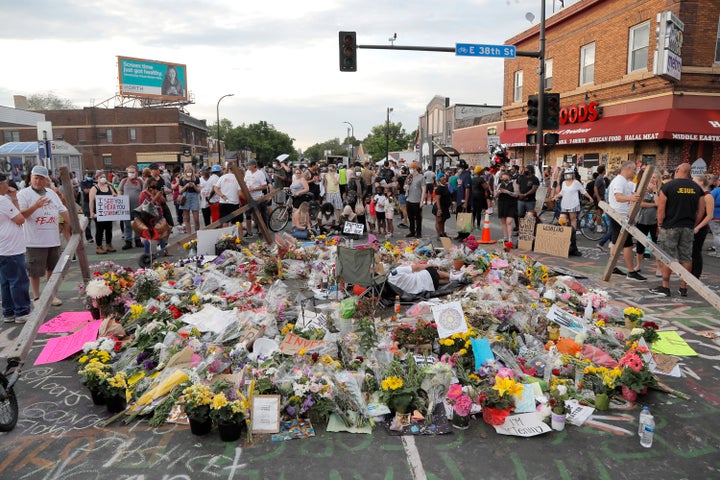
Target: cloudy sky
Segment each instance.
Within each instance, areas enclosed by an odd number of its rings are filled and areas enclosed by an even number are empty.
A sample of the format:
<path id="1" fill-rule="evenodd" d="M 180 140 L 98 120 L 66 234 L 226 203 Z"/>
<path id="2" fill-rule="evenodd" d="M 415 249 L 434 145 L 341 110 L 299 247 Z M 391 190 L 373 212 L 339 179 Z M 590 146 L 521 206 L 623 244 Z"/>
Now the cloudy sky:
<path id="1" fill-rule="evenodd" d="M 187 107 L 190 115 L 215 123 L 217 99 L 230 92 L 235 95 L 220 102 L 220 115 L 237 125 L 266 121 L 295 139 L 295 147 L 304 148 L 332 138 L 344 138 L 348 129 L 345 120 L 353 124 L 355 136 L 362 140 L 374 125 L 384 123 L 388 106 L 393 108 L 390 121 L 401 122 L 408 132 L 417 128 L 418 118 L 434 95 L 450 96 L 451 103 L 501 105 L 502 97 L 503 60 L 461 57 L 449 53 L 359 50 L 357 73 L 339 73 L 338 30 L 356 30 L 358 44 L 389 45 L 389 37 L 397 33 L 396 45 L 414 45 L 452 47 L 457 43 L 502 44 L 505 40 L 530 27 L 528 12 L 539 22 L 541 0 L 268 0 L 251 2 L 247 0 L 126 0 L 119 2 L 92 0 L 0 0 L 3 22 L 0 38 L 3 65 L 0 71 L 0 105 L 13 106 L 13 95 L 52 92 L 81 108 L 113 98 L 118 90 L 117 55 L 187 64 L 189 91 L 195 102 Z M 560 9 L 560 0 L 547 0 L 547 16 Z M 566 7 L 579 0 L 565 0 Z"/>

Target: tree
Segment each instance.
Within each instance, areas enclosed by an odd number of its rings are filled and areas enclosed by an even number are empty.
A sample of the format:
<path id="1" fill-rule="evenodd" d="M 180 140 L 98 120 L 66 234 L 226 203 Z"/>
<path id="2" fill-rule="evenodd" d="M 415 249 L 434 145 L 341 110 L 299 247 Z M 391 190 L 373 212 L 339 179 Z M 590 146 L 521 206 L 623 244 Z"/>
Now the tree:
<path id="1" fill-rule="evenodd" d="M 76 108 L 70 100 L 61 98 L 52 92 L 48 92 L 40 94 L 33 94 L 28 97 L 28 110 L 61 110 L 74 109 Z"/>
<path id="2" fill-rule="evenodd" d="M 386 123 L 372 127 L 371 132 L 362 142 L 365 152 L 370 155 L 375 161 L 385 158 L 387 151 L 398 151 L 407 149 L 409 144 L 414 138 L 415 132 L 408 134 L 404 129 L 401 122 L 397 123 L 389 122 L 389 133 L 388 138 L 389 142 L 386 143 Z M 386 147 L 389 143 L 389 148 Z"/>
<path id="3" fill-rule="evenodd" d="M 297 159 L 298 155 L 293 145 L 294 139 L 287 134 L 276 130 L 274 126 L 264 121 L 257 122 L 259 123 L 247 125 L 243 124 L 229 131 L 224 139 L 228 150 L 249 150 L 255 153 L 259 164 L 264 165 L 269 163 L 280 154 L 290 154 L 290 160 Z M 223 123 L 221 120 L 221 134 L 222 132 Z"/>
<path id="4" fill-rule="evenodd" d="M 347 143 L 340 144 L 338 137 L 324 142 L 315 144 L 305 150 L 303 156 L 309 160 L 316 161 L 325 160 L 325 151 L 330 151 L 332 155 L 337 155 L 346 156 L 348 153 Z"/>
<path id="5" fill-rule="evenodd" d="M 220 139 L 226 142 L 229 132 L 233 130 L 233 125 L 231 121 L 223 117 L 220 121 Z M 215 122 L 209 126 L 209 136 L 216 138 L 218 134 L 217 122 Z"/>

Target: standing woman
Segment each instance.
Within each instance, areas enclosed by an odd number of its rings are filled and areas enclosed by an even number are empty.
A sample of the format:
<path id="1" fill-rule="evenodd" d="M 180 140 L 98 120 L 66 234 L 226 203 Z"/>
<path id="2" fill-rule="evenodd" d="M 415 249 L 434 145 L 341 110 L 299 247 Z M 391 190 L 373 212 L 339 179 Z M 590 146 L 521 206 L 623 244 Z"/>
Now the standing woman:
<path id="1" fill-rule="evenodd" d="M 452 196 L 449 191 L 448 186 L 448 175 L 440 174 L 437 180 L 437 186 L 435 192 L 436 201 L 435 202 L 435 226 L 438 237 L 447 237 L 447 234 L 445 230 L 445 224 L 448 218 L 450 218 L 450 210 L 452 202 Z"/>
<path id="2" fill-rule="evenodd" d="M 555 197 L 555 201 L 560 200 L 561 211 L 569 217 L 572 228 L 569 256 L 582 256 L 576 244 L 577 214 L 580 210 L 580 194 L 584 195 L 592 204 L 593 198 L 587 192 L 582 183 L 576 179 L 574 170 L 570 169 L 566 169 L 563 174 L 564 178 L 559 192 Z"/>
<path id="3" fill-rule="evenodd" d="M 301 203 L 304 201 L 305 197 L 310 191 L 309 185 L 300 167 L 295 167 L 291 183 L 289 188 L 293 199 L 293 208 L 295 209 L 299 208 Z"/>
<path id="4" fill-rule="evenodd" d="M 410 237 L 421 238 L 422 222 L 422 212 L 421 203 L 425 196 L 425 182 L 424 177 L 420 171 L 420 164 L 416 161 L 412 161 L 409 166 L 410 173 L 405 184 L 407 195 L 406 201 L 407 203 L 407 210 L 409 225 L 409 232 L 405 237 Z"/>
<path id="5" fill-rule="evenodd" d="M 178 171 L 174 171 L 170 185 L 172 193 L 172 197 L 175 208 L 175 213 L 177 221 L 178 230 L 182 232 L 186 232 L 185 227 L 183 223 L 183 213 L 178 202 L 180 194 L 179 187 L 180 189 L 180 181 L 182 178 L 182 174 Z"/>
<path id="6" fill-rule="evenodd" d="M 90 213 L 91 219 L 95 219 L 96 227 L 96 254 L 105 254 L 108 252 L 116 252 L 115 248 L 112 244 L 112 237 L 113 221 L 98 221 L 96 217 L 96 203 L 95 199 L 97 195 L 117 196 L 117 192 L 108 181 L 104 171 L 97 171 L 95 177 L 97 182 L 90 191 L 89 200 Z M 106 243 L 105 249 L 102 247 L 104 239 Z"/>
<path id="7" fill-rule="evenodd" d="M 693 181 L 699 185 L 702 189 L 705 201 L 705 211 L 699 223 L 693 229 L 694 237 L 692 251 L 692 267 L 691 272 L 695 277 L 699 279 L 703 270 L 703 255 L 702 251 L 703 245 L 709 230 L 709 223 L 713 218 L 714 209 L 715 207 L 714 198 L 708 189 L 708 178 L 704 175 L 693 176 Z M 682 294 L 683 290 L 681 290 L 681 296 L 687 296 Z"/>
<path id="8" fill-rule="evenodd" d="M 514 223 L 514 219 L 517 214 L 517 206 L 519 194 L 519 190 L 516 184 L 512 181 L 509 173 L 505 170 L 501 175 L 497 186 L 495 190 L 496 204 L 498 217 L 500 221 L 503 235 L 503 240 L 506 247 L 513 244 L 512 237 Z"/>
<path id="9" fill-rule="evenodd" d="M 187 233 L 193 233 L 192 227 L 194 224 L 194 231 L 200 230 L 199 220 L 200 198 L 199 194 L 200 190 L 200 179 L 195 174 L 192 166 L 186 166 L 184 170 L 184 176 L 180 179 L 178 191 L 185 199 L 184 204 L 179 207 L 183 214 L 183 223 L 187 228 Z M 192 213 L 193 225 L 191 225 L 190 216 L 191 211 Z"/>
<path id="10" fill-rule="evenodd" d="M 660 185 L 660 175 L 658 171 L 654 171 L 651 180 L 649 181 L 645 195 L 643 199 L 640 203 L 640 210 L 637 216 L 636 226 L 646 237 L 649 233 L 653 242 L 657 243 L 658 230 L 657 225 L 657 206 L 656 199 L 659 183 Z M 645 251 L 645 246 L 640 242 L 636 242 L 636 262 L 635 271 L 640 271 Z M 662 264 L 656 260 L 656 276 L 662 276 Z M 641 175 L 638 180 L 638 184 L 642 179 Z"/>

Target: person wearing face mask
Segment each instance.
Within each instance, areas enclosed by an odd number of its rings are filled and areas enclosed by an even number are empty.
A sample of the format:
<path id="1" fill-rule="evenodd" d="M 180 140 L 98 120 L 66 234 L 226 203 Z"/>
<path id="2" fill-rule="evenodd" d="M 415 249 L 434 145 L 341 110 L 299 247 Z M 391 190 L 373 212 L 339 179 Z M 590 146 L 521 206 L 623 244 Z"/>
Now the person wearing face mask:
<path id="1" fill-rule="evenodd" d="M 131 165 L 126 168 L 127 177 L 121 180 L 118 187 L 118 191 L 120 195 L 127 195 L 129 199 L 129 206 L 131 214 L 130 220 L 124 220 L 124 236 L 125 242 L 121 250 L 127 250 L 133 248 L 133 233 L 134 235 L 134 247 L 142 247 L 141 237 L 133 232 L 131 225 L 132 220 L 137 214 L 133 211 L 140 205 L 139 198 L 144 186 L 142 179 L 138 178 L 137 171 L 137 167 Z"/>
<path id="2" fill-rule="evenodd" d="M 91 171 L 87 171 L 85 177 L 81 180 L 80 185 L 82 200 L 82 210 L 84 215 L 90 220 L 90 211 L 89 202 L 90 190 L 94 187 L 95 183 L 94 177 Z M 94 238 L 91 229 L 92 222 L 88 221 L 85 231 L 85 238 L 88 243 L 94 243 Z"/>
<path id="3" fill-rule="evenodd" d="M 115 196 L 118 194 L 108 181 L 104 171 L 98 171 L 95 176 L 97 183 L 90 191 L 90 218 L 95 219 L 96 229 L 96 254 L 105 254 L 108 252 L 115 252 L 116 250 L 112 243 L 112 233 L 113 221 L 98 221 L 96 211 L 96 196 L 108 195 Z M 103 240 L 107 244 L 103 249 Z"/>
<path id="4" fill-rule="evenodd" d="M 195 174 L 191 165 L 184 168 L 184 173 L 179 182 L 179 193 L 185 197 L 185 202 L 179 207 L 183 215 L 183 224 L 187 229 L 187 233 L 192 233 L 194 224 L 194 232 L 200 229 L 199 221 L 200 201 L 199 192 L 200 194 L 200 180 Z M 191 212 L 193 222 L 191 225 Z"/>
<path id="5" fill-rule="evenodd" d="M 406 194 L 407 212 L 409 224 L 409 232 L 405 237 L 409 237 L 421 238 L 422 222 L 422 208 L 421 203 L 425 196 L 425 181 L 423 176 L 420 172 L 420 166 L 418 162 L 414 161 L 410 163 L 409 175 L 405 183 Z"/>

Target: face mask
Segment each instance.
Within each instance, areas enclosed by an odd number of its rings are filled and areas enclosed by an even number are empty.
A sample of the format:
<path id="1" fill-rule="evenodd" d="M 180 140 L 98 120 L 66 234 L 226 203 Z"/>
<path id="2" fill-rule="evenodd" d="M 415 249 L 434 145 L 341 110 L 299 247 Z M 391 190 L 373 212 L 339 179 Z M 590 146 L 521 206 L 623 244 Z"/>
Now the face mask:
<path id="1" fill-rule="evenodd" d="M 102 184 L 103 184 L 107 183 L 107 179 L 104 177 L 100 177 L 98 180 L 99 183 Z"/>
<path id="2" fill-rule="evenodd" d="M 93 177 L 91 176 L 87 176 L 86 179 L 88 181 L 92 181 L 93 179 Z"/>
<path id="3" fill-rule="evenodd" d="M 190 172 L 186 172 L 185 175 L 186 177 L 190 177 L 191 175 L 191 173 Z"/>
<path id="4" fill-rule="evenodd" d="M 128 176 L 128 178 L 133 179 L 137 176 L 136 175 L 135 173 L 129 173 Z"/>

